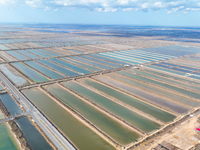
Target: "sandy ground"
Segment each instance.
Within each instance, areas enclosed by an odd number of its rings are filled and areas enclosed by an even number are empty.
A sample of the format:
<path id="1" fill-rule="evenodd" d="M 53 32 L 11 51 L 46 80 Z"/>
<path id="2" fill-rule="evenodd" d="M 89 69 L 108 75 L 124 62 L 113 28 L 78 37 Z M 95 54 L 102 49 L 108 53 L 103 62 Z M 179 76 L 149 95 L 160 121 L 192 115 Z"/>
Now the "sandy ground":
<path id="1" fill-rule="evenodd" d="M 176 126 L 170 131 L 169 131 L 162 135 L 158 136 L 153 139 L 148 141 L 144 144 L 134 149 L 137 150 L 154 150 L 152 149 L 159 150 L 159 149 L 161 150 L 160 145 L 165 145 L 165 148 L 169 148 L 171 150 L 169 147 L 172 145 L 178 149 L 184 150 L 188 150 L 193 147 L 197 144 L 200 143 L 200 141 L 196 139 L 195 135 L 198 134 L 200 135 L 200 132 L 196 131 L 195 128 L 196 128 L 200 125 L 197 121 L 200 116 L 200 114 L 197 115 L 190 118 L 184 122 Z M 170 144 L 165 144 L 168 143 Z"/>
<path id="2" fill-rule="evenodd" d="M 17 138 L 15 134 L 12 130 L 9 124 L 7 122 L 6 125 L 9 129 L 10 134 L 11 132 L 12 139 L 13 139 L 15 144 L 17 144 L 16 147 L 17 145 L 17 149 L 22 149 L 21 146 L 21 144 Z"/>

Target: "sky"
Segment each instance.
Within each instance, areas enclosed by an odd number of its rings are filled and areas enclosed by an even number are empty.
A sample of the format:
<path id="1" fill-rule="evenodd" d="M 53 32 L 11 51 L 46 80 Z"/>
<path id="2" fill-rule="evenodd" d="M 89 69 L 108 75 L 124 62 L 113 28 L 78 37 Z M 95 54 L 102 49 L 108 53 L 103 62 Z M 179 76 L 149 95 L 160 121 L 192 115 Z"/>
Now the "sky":
<path id="1" fill-rule="evenodd" d="M 143 25 L 180 26 L 191 26 L 200 27 L 200 0 L 0 0 L 0 23 L 53 23 L 58 24 L 62 23 L 71 24 L 102 24 Z"/>

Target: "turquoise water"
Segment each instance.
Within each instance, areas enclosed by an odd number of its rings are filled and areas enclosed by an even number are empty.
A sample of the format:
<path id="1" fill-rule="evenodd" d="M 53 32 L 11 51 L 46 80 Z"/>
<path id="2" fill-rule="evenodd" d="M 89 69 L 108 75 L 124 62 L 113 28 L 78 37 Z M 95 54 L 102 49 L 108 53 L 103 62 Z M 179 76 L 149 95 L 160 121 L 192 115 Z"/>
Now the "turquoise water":
<path id="1" fill-rule="evenodd" d="M 52 61 L 63 66 L 71 69 L 79 73 L 87 74 L 91 73 L 91 72 L 85 69 L 79 67 L 66 62 L 58 59 L 49 59 Z"/>
<path id="2" fill-rule="evenodd" d="M 54 69 L 59 72 L 70 77 L 71 76 L 77 76 L 80 75 L 76 73 L 67 69 L 55 64 L 50 62 L 46 60 L 36 60 L 39 62 L 49 67 Z"/>
<path id="3" fill-rule="evenodd" d="M 17 118 L 16 123 L 19 125 L 22 132 L 24 136 L 28 142 L 28 145 L 29 143 L 31 149 L 34 150 L 53 150 L 53 149 L 41 134 L 31 122 L 28 118 L 29 117 L 24 117 L 19 119 L 18 120 Z"/>
<path id="4" fill-rule="evenodd" d="M 19 60 L 24 60 L 31 59 L 27 57 L 20 54 L 15 51 L 6 51 L 7 53 L 16 58 Z"/>
<path id="5" fill-rule="evenodd" d="M 34 49 L 31 49 L 27 50 L 27 51 L 37 55 L 41 57 L 52 57 L 52 55 L 46 54 L 40 51 Z"/>
<path id="6" fill-rule="evenodd" d="M 88 55 L 90 56 L 101 59 L 111 62 L 118 64 L 125 65 L 130 65 L 130 64 L 120 61 L 112 59 L 106 58 L 108 57 L 104 57 L 98 54 L 91 54 L 93 55 Z"/>
<path id="7" fill-rule="evenodd" d="M 15 63 L 12 63 L 12 65 L 14 65 L 16 67 L 27 76 L 31 79 L 36 82 L 41 82 L 48 81 L 48 79 L 43 76 L 32 69 L 23 64 L 19 62 Z"/>
<path id="8" fill-rule="evenodd" d="M 11 96 L 7 93 L 3 94 L 1 94 L 0 97 L 1 100 L 4 105 L 10 113 L 12 115 L 14 115 L 22 113 L 22 110 L 20 108 Z"/>
<path id="9" fill-rule="evenodd" d="M 120 54 L 108 53 L 110 54 L 106 54 L 106 55 L 114 57 L 118 60 L 118 58 L 123 59 L 127 61 L 129 61 L 135 64 L 147 63 L 146 62 L 148 61 L 145 61 L 131 57 L 127 56 L 122 55 L 124 54 Z"/>
<path id="10" fill-rule="evenodd" d="M 66 82 L 62 84 L 79 94 L 92 101 L 96 103 L 107 110 L 118 116 L 122 118 L 128 122 L 132 124 L 145 132 L 150 132 L 160 127 L 160 125 L 138 114 L 116 103 L 103 96 L 100 95 L 90 90 L 75 82 L 69 81 L 71 82 Z"/>
<path id="11" fill-rule="evenodd" d="M 31 88 L 33 89 L 25 90 L 22 92 L 41 110 L 56 126 L 60 130 L 66 135 L 68 139 L 73 142 L 78 149 L 83 150 L 114 150 L 114 148 L 89 128 L 86 126 L 72 115 L 72 114 L 67 111 L 56 102 L 41 91 L 40 90 L 36 88 Z"/>
<path id="12" fill-rule="evenodd" d="M 98 55 L 110 58 L 116 60 L 122 61 L 133 65 L 134 64 L 135 65 L 136 64 L 140 64 L 132 60 L 124 59 L 118 56 L 119 57 L 114 56 L 111 54 L 103 53 L 101 53 Z"/>
<path id="13" fill-rule="evenodd" d="M 70 51 L 81 54 L 85 53 L 80 51 L 75 50 L 68 50 Z"/>
<path id="14" fill-rule="evenodd" d="M 57 54 L 52 52 L 41 49 L 39 49 L 37 50 L 48 54 L 49 54 L 53 56 L 61 56 Z"/>
<path id="15" fill-rule="evenodd" d="M 92 61 L 101 63 L 115 68 L 119 68 L 123 66 L 109 62 L 107 62 L 103 60 L 101 60 L 94 58 L 84 55 L 80 56 L 78 56 L 89 60 L 93 60 Z"/>
<path id="16" fill-rule="evenodd" d="M 77 111 L 94 124 L 99 128 L 105 132 L 119 143 L 122 144 L 128 144 L 139 138 L 139 135 L 127 127 L 120 124 L 116 121 L 110 117 L 104 114 L 100 111 L 99 111 L 92 106 L 88 104 L 64 89 L 57 85 L 47 86 L 47 90 L 61 101 L 63 102 L 70 107 Z"/>
<path id="17" fill-rule="evenodd" d="M 153 61 L 152 59 L 143 58 L 132 53 L 122 52 L 115 52 L 113 53 L 117 56 L 121 56 L 119 55 L 123 56 L 123 58 L 133 59 L 134 60 L 140 63 L 145 63 Z"/>
<path id="18" fill-rule="evenodd" d="M 23 62 L 26 64 L 37 70 L 42 73 L 49 77 L 49 78 L 54 79 L 60 79 L 65 77 L 55 72 L 40 64 L 34 61 L 25 61 L 27 62 Z"/>
<path id="19" fill-rule="evenodd" d="M 113 68 L 99 63 L 92 61 L 84 59 L 79 57 L 74 56 L 70 58 L 72 58 L 75 59 L 84 63 L 87 63 L 98 67 L 104 69 L 113 69 Z"/>
<path id="20" fill-rule="evenodd" d="M 33 54 L 28 52 L 25 50 L 17 50 L 17 52 L 22 53 L 22 54 L 27 56 L 33 59 L 39 58 L 39 57 Z"/>
<path id="21" fill-rule="evenodd" d="M 129 96 L 126 94 L 122 94 L 124 93 L 115 90 L 107 86 L 100 84 L 89 79 L 84 79 L 83 82 L 88 85 L 93 87 L 94 88 L 107 94 L 119 100 L 144 112 L 148 114 L 153 116 L 158 119 L 165 122 L 174 121 L 172 120 L 176 118 L 177 117 L 169 113 L 152 106 L 137 99 Z"/>
<path id="22" fill-rule="evenodd" d="M 91 66 L 93 65 L 86 64 L 76 61 L 72 59 L 66 58 L 61 58 L 64 59 L 66 61 L 71 62 L 81 67 L 85 68 L 94 72 L 99 71 L 103 70 L 97 67 Z"/>
<path id="23" fill-rule="evenodd" d="M 20 150 L 20 149 L 17 144 L 15 140 L 14 141 L 14 137 L 12 137 L 10 129 L 8 128 L 6 124 L 0 124 L 0 149 L 3 150 Z"/>
<path id="24" fill-rule="evenodd" d="M 0 49 L 3 50 L 9 50 L 9 48 L 1 44 L 0 45 Z"/>

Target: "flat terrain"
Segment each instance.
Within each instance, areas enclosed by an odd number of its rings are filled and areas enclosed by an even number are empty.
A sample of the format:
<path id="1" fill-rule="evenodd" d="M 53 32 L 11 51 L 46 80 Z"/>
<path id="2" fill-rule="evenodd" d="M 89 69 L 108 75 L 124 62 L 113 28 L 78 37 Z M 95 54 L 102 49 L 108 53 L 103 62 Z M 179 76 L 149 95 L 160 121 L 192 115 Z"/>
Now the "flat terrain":
<path id="1" fill-rule="evenodd" d="M 47 142 L 47 146 L 51 145 L 53 149 L 93 149 L 97 150 L 106 149 L 161 149 L 165 147 L 169 149 L 189 149 L 198 143 L 198 132 L 194 129 L 199 126 L 197 122 L 199 114 L 192 114 L 200 109 L 200 103 L 199 99 L 200 95 L 200 48 L 198 36 L 192 38 L 191 34 L 195 34 L 196 29 L 192 29 L 189 35 L 188 29 L 172 28 L 164 30 L 160 27 L 149 27 L 142 29 L 138 27 L 132 28 L 128 26 L 123 26 L 119 29 L 114 26 L 98 26 L 101 30 L 96 31 L 92 30 L 80 30 L 81 26 L 75 24 L 74 29 L 63 28 L 53 28 L 49 26 L 45 28 L 39 25 L 35 25 L 11 26 L 1 25 L 0 38 L 0 78 L 2 82 L 0 85 L 1 98 L 5 93 L 13 99 L 13 107 L 17 107 L 22 112 L 16 115 L 10 114 L 11 111 L 9 107 L 1 107 L 8 110 L 6 119 L 0 121 L 3 123 L 9 120 L 13 120 L 17 122 L 18 117 L 28 117 L 39 130 L 41 134 Z"/>

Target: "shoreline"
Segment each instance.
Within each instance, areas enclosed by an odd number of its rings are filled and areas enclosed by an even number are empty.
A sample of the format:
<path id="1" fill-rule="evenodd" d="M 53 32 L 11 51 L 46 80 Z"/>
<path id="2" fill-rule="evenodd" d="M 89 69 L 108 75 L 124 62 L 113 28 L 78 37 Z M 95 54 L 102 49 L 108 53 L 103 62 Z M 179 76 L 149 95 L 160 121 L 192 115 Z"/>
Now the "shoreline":
<path id="1" fill-rule="evenodd" d="M 8 122 L 5 123 L 7 128 L 8 128 L 9 132 L 9 133 L 11 136 L 11 138 L 13 142 L 17 148 L 17 149 L 21 150 L 19 149 L 23 149 L 23 150 L 25 149 L 21 147 L 21 144 L 19 140 L 14 132 L 13 130 L 12 132 L 12 129 Z"/>

